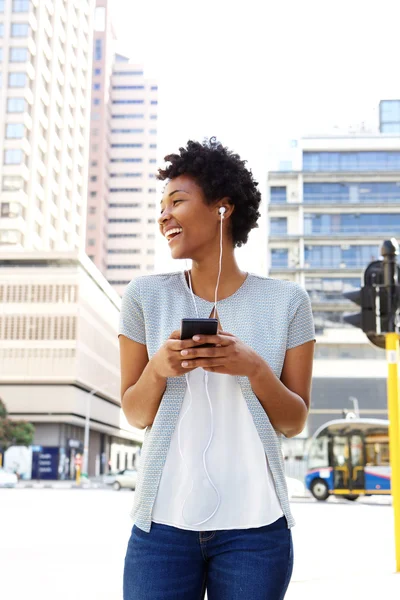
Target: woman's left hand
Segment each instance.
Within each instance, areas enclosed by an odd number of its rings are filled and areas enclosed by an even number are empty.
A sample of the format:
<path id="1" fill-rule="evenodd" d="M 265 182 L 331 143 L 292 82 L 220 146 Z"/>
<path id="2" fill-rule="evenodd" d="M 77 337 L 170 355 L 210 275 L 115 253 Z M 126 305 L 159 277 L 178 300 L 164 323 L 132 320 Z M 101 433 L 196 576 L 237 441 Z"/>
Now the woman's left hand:
<path id="1" fill-rule="evenodd" d="M 227 332 L 220 331 L 217 335 L 197 335 L 193 337 L 194 341 L 206 344 L 213 344 L 213 347 L 195 347 L 186 349 L 181 351 L 182 360 L 181 366 L 189 371 L 201 367 L 206 371 L 237 376 L 246 376 L 250 378 L 255 372 L 259 363 L 262 359 L 257 353 L 235 336 Z"/>

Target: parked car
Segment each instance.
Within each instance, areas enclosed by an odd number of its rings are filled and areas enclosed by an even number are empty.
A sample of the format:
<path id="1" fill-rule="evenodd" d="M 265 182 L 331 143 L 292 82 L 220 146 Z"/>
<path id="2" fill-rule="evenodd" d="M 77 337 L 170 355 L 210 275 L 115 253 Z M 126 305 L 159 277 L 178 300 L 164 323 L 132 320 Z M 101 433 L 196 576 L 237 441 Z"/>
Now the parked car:
<path id="1" fill-rule="evenodd" d="M 104 482 L 112 486 L 114 490 L 118 491 L 122 488 L 126 488 L 130 489 L 135 490 L 136 486 L 137 478 L 137 471 L 133 469 L 126 469 L 114 475 L 108 474 L 108 481 Z"/>
<path id="2" fill-rule="evenodd" d="M 6 471 L 4 468 L 0 468 L 0 487 L 7 487 L 11 488 L 16 487 L 16 486 L 18 482 L 18 478 L 16 474 Z"/>

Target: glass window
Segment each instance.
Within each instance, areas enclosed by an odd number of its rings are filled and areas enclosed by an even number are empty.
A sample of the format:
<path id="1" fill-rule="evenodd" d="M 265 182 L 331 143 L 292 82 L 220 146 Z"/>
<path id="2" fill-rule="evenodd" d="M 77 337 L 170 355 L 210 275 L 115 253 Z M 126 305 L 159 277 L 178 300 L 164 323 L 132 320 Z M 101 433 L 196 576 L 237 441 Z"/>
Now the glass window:
<path id="1" fill-rule="evenodd" d="M 396 151 L 381 151 L 377 152 L 367 151 L 362 151 L 358 152 L 303 152 L 303 171 L 387 171 L 400 169 L 400 152 Z"/>
<path id="2" fill-rule="evenodd" d="M 24 47 L 12 47 L 14 48 L 10 48 L 10 62 L 24 62 L 28 60 L 28 48 Z"/>
<path id="3" fill-rule="evenodd" d="M 94 59 L 97 60 L 102 60 L 102 40 L 100 39 L 96 39 L 95 42 L 95 46 Z"/>
<path id="4" fill-rule="evenodd" d="M 125 162 L 130 162 L 139 163 L 143 162 L 143 159 L 141 158 L 113 158 L 109 161 L 112 162 L 116 163 Z"/>
<path id="5" fill-rule="evenodd" d="M 99 105 L 100 103 L 100 99 L 96 98 L 94 99 L 93 100 L 93 104 L 95 105 Z"/>
<path id="6" fill-rule="evenodd" d="M 111 133 L 144 133 L 144 129 L 113 129 L 112 128 Z"/>
<path id="7" fill-rule="evenodd" d="M 328 445 L 328 439 L 327 435 L 322 434 L 314 440 L 311 446 L 309 454 L 309 469 L 314 469 L 321 468 L 329 466 Z"/>
<path id="8" fill-rule="evenodd" d="M 369 182 L 347 183 L 305 183 L 303 187 L 303 200 L 305 204 L 383 204 L 396 203 L 400 202 L 400 181 L 398 182 Z"/>
<path id="9" fill-rule="evenodd" d="M 286 186 L 276 186 L 270 188 L 270 202 L 273 204 L 282 204 L 287 202 L 287 190 Z"/>
<path id="10" fill-rule="evenodd" d="M 357 245 L 341 247 L 342 246 L 330 246 L 326 245 L 322 246 L 310 246 L 306 245 L 304 253 L 305 263 L 306 268 L 339 268 L 343 267 L 356 268 L 363 268 L 370 262 L 377 259 L 380 254 L 380 250 L 379 246 L 371 245 Z"/>
<path id="11" fill-rule="evenodd" d="M 95 69 L 94 70 L 94 75 L 98 76 L 99 75 L 101 74 L 101 68 L 97 68 Z"/>
<path id="12" fill-rule="evenodd" d="M 9 139 L 15 139 L 22 138 L 24 135 L 25 126 L 23 124 L 15 123 L 9 123 L 6 127 L 6 138 Z"/>
<path id="13" fill-rule="evenodd" d="M 0 47 L 0 63 L 3 62 L 3 49 L 4 48 Z"/>
<path id="14" fill-rule="evenodd" d="M 112 104 L 144 104 L 144 100 L 114 100 L 113 99 Z"/>
<path id="15" fill-rule="evenodd" d="M 26 73 L 18 72 L 10 72 L 9 75 L 8 84 L 10 88 L 17 87 L 25 87 L 25 86 L 27 82 L 27 77 Z"/>
<path id="16" fill-rule="evenodd" d="M 287 268 L 288 266 L 288 249 L 271 249 L 271 267 L 274 268 Z"/>
<path id="17" fill-rule="evenodd" d="M 156 100 L 151 100 L 150 104 L 153 105 L 157 105 L 158 103 L 158 101 Z"/>
<path id="18" fill-rule="evenodd" d="M 9 164 L 21 164 L 23 161 L 23 154 L 22 150 L 18 149 L 8 149 L 4 151 L 4 164 L 8 165 Z"/>
<path id="19" fill-rule="evenodd" d="M 287 234 L 287 218 L 285 217 L 272 217 L 270 220 L 270 234 L 273 235 L 282 235 Z"/>
<path id="20" fill-rule="evenodd" d="M 0 37 L 3 37 L 4 35 L 4 23 L 0 23 Z"/>
<path id="21" fill-rule="evenodd" d="M 118 90 L 143 90 L 145 86 L 141 85 L 116 85 L 111 87 L 113 88 L 111 89 Z"/>
<path id="22" fill-rule="evenodd" d="M 0 13 L 4 13 L 4 0 L 0 0 Z"/>
<path id="23" fill-rule="evenodd" d="M 397 123 L 382 123 L 380 128 L 382 133 L 395 134 L 400 134 L 400 121 Z"/>
<path id="24" fill-rule="evenodd" d="M 22 177 L 16 176 L 3 176 L 2 183 L 2 190 L 5 191 L 16 191 L 24 188 L 24 181 Z"/>
<path id="25" fill-rule="evenodd" d="M 30 7 L 30 0 L 13 0 L 12 7 L 12 12 L 17 13 L 19 13 L 28 12 Z"/>
<path id="26" fill-rule="evenodd" d="M 142 192 L 142 188 L 111 188 L 110 187 L 109 192 L 132 192 L 138 193 Z"/>
<path id="27" fill-rule="evenodd" d="M 144 114 L 122 114 L 116 115 L 118 114 L 113 114 L 112 117 L 114 119 L 140 119 L 144 118 Z"/>
<path id="28" fill-rule="evenodd" d="M 129 75 L 136 76 L 143 76 L 143 71 L 115 71 L 114 70 L 113 75 L 118 76 L 131 76 Z"/>
<path id="29" fill-rule="evenodd" d="M 26 102 L 24 98 L 12 97 L 14 98 L 8 98 L 7 103 L 7 112 L 12 113 L 20 113 L 25 111 L 26 106 Z"/>
<path id="30" fill-rule="evenodd" d="M 101 83 L 94 83 L 93 85 L 93 89 L 96 90 L 100 90 L 101 85 L 99 84 Z"/>
<path id="31" fill-rule="evenodd" d="M 29 24 L 27 23 L 12 23 L 11 26 L 11 37 L 27 37 L 29 34 Z"/>
<path id="32" fill-rule="evenodd" d="M 154 90 L 158 90 L 158 86 L 156 85 L 152 86 L 151 85 L 151 90 L 154 91 Z"/>
<path id="33" fill-rule="evenodd" d="M 343 293 L 358 290 L 362 284 L 360 277 L 333 278 L 307 277 L 305 280 L 305 286 L 312 302 L 330 302 L 337 303 L 337 302 L 346 303 L 350 302 L 343 296 Z"/>
<path id="34" fill-rule="evenodd" d="M 387 436 L 376 434 L 366 435 L 365 441 L 366 457 L 366 466 L 390 466 L 389 448 L 389 444 Z"/>
<path id="35" fill-rule="evenodd" d="M 111 147 L 114 148 L 142 148 L 143 146 L 143 144 L 111 144 Z"/>

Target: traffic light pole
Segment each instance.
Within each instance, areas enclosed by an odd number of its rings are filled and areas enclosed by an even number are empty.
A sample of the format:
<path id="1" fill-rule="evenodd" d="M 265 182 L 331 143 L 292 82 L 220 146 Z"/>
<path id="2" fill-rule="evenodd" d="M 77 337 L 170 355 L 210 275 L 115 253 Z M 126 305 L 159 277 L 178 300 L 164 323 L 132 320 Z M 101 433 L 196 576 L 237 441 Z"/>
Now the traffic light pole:
<path id="1" fill-rule="evenodd" d="M 390 457 L 391 469 L 391 489 L 394 517 L 395 548 L 396 566 L 396 572 L 400 572 L 400 436 L 399 389 L 398 373 L 399 351 L 399 337 L 397 333 L 387 333 L 385 337 L 386 341 L 386 349 L 388 368 L 387 390 L 389 421 Z"/>
<path id="2" fill-rule="evenodd" d="M 395 239 L 384 241 L 381 251 L 383 259 L 383 279 L 387 294 L 388 327 L 385 336 L 385 344 L 388 367 L 387 390 L 388 403 L 389 425 L 390 458 L 391 468 L 391 489 L 394 517 L 395 549 L 396 572 L 400 572 L 400 424 L 398 364 L 399 360 L 399 335 L 397 331 L 397 320 L 398 306 L 397 293 L 398 281 L 397 258 L 399 251 L 399 247 Z"/>

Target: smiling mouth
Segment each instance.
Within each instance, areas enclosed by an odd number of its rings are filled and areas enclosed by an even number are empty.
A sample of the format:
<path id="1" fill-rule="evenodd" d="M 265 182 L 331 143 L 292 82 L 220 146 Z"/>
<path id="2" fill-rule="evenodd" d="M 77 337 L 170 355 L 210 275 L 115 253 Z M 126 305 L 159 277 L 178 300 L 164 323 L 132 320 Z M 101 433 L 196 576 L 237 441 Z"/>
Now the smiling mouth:
<path id="1" fill-rule="evenodd" d="M 172 240 L 173 240 L 180 235 L 181 235 L 182 231 L 182 228 L 176 228 L 167 232 L 165 236 L 167 238 L 168 244 L 170 244 Z"/>

